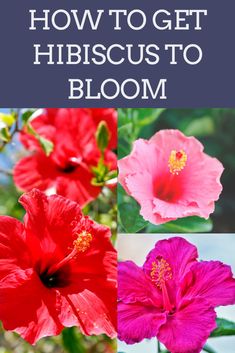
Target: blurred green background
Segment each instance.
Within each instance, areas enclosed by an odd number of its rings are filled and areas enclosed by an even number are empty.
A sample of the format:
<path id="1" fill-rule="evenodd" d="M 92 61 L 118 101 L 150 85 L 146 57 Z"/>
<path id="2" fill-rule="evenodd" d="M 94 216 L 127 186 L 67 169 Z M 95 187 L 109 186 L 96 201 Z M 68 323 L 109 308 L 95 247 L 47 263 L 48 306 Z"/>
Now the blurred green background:
<path id="1" fill-rule="evenodd" d="M 235 232 L 235 223 L 234 219 L 235 211 L 235 189 L 234 185 L 235 177 L 235 109 L 148 109 L 142 108 L 136 109 L 119 109 L 119 132 L 118 159 L 122 158 L 130 153 L 133 141 L 140 137 L 148 139 L 156 132 L 162 129 L 178 129 L 188 136 L 192 135 L 199 139 L 203 144 L 205 148 L 205 152 L 221 161 L 225 169 L 221 180 L 223 187 L 223 191 L 218 202 L 216 202 L 216 207 L 215 211 L 211 216 L 211 221 L 206 222 L 196 217 L 190 217 L 184 220 L 179 220 L 175 222 L 170 222 L 164 226 L 153 226 L 136 217 L 139 209 L 137 205 L 130 200 L 120 186 L 118 196 L 119 210 L 120 232 L 139 232 L 205 232 L 212 231 L 216 233 L 226 233 Z M 135 212 L 134 218 L 138 224 L 134 225 L 131 220 L 127 225 L 126 212 Z M 128 203 L 132 203 L 128 210 Z"/>
<path id="2" fill-rule="evenodd" d="M 18 335 L 14 333 L 5 331 L 0 323 L 0 353 L 116 353 L 116 340 L 112 340 L 104 335 L 87 337 L 81 334 L 77 328 L 65 328 L 59 336 L 44 338 L 38 341 L 36 345 L 32 346 L 25 341 Z M 18 203 L 18 199 L 21 194 L 16 188 L 12 180 L 12 169 L 16 161 L 28 153 L 19 142 L 18 134 L 15 130 L 15 124 L 6 129 L 11 136 L 5 142 L 5 132 L 3 136 L 4 123 L 1 126 L 1 114 L 0 116 L 0 215 L 6 215 L 14 217 L 22 221 L 25 212 L 21 205 Z M 116 195 L 115 188 L 112 192 L 109 188 L 104 187 L 99 197 L 93 202 L 86 206 L 82 211 L 90 216 L 94 220 L 110 227 L 112 232 L 112 241 L 114 242 L 116 238 L 117 227 L 116 204 Z M 19 115 L 18 129 L 22 126 L 22 116 L 32 112 L 30 111 L 16 109 L 10 111 L 15 112 Z M 9 109 L 0 109 L 0 113 L 6 114 L 10 113 Z"/>

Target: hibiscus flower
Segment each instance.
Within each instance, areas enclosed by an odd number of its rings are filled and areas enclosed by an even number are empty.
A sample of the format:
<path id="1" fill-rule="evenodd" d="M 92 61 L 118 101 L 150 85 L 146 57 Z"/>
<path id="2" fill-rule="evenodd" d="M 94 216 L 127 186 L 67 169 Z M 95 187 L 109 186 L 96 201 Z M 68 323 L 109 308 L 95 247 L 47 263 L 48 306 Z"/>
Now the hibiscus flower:
<path id="1" fill-rule="evenodd" d="M 42 111 L 40 109 L 31 123 L 34 130 L 42 137 L 50 141 L 55 145 L 53 151 L 48 157 L 33 134 L 29 134 L 27 128 L 21 133 L 20 138 L 25 147 L 32 152 L 29 156 L 21 159 L 16 165 L 14 169 L 14 181 L 17 187 L 24 191 L 29 191 L 34 188 L 59 194 L 77 202 L 83 207 L 98 196 L 101 190 L 101 186 L 96 186 L 91 183 L 94 176 L 92 169 L 97 166 L 101 155 L 96 143 L 95 134 L 100 121 L 106 121 L 110 137 L 109 141 L 109 145 L 105 152 L 104 162 L 109 170 L 116 170 L 116 155 L 112 152 L 110 148 L 116 148 L 116 135 L 117 113 L 114 109 L 74 109 L 46 109 Z"/>
<path id="2" fill-rule="evenodd" d="M 0 216 L 0 319 L 3 323 L 5 329 L 17 332 L 32 345 L 42 337 L 59 334 L 64 327 L 77 326 L 84 335 L 98 335 L 104 333 L 111 337 L 115 337 L 116 303 L 116 253 L 110 241 L 111 232 L 108 227 L 95 223 L 88 217 L 83 215 L 78 204 L 74 202 L 57 195 L 47 196 L 39 190 L 35 189 L 29 193 L 21 196 L 20 201 L 26 211 L 23 224 L 12 217 Z"/>
<path id="3" fill-rule="evenodd" d="M 141 215 L 147 220 L 154 224 L 160 224 L 180 218 L 190 216 L 196 216 L 207 218 L 214 211 L 215 203 L 218 199 L 222 189 L 220 178 L 223 171 L 223 166 L 217 159 L 209 156 L 203 152 L 203 146 L 195 137 L 187 137 L 178 130 L 162 130 L 154 135 L 149 141 L 141 139 L 135 141 L 133 150 L 130 155 L 122 159 L 118 162 L 119 172 L 119 181 L 129 195 L 131 195 L 141 206 Z"/>
<path id="4" fill-rule="evenodd" d="M 197 261 L 198 254 L 196 247 L 180 237 L 174 237 L 168 240 L 162 240 L 157 242 L 154 249 L 149 253 L 142 268 L 131 261 L 121 262 L 118 266 L 118 330 L 119 338 L 129 344 L 137 343 L 146 338 L 157 337 L 167 348 L 172 353 L 199 353 L 203 347 L 210 334 L 216 327 L 216 320 L 215 306 L 235 304 L 235 281 L 232 276 L 230 267 L 218 261 Z"/>

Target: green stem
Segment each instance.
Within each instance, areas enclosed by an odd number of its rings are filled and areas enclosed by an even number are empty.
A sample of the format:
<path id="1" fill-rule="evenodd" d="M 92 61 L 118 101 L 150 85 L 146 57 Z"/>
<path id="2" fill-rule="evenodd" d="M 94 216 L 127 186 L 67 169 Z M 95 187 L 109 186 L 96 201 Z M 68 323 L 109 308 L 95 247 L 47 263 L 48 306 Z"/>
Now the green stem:
<path id="1" fill-rule="evenodd" d="M 157 352 L 160 353 L 161 353 L 161 346 L 159 341 L 157 341 L 157 348 L 158 348 Z"/>

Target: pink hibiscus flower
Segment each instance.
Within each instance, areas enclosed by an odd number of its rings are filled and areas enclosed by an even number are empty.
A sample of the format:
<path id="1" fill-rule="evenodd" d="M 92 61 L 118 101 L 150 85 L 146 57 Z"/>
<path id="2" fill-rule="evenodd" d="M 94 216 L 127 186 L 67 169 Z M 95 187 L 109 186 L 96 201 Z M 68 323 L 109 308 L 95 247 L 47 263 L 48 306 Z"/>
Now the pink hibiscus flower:
<path id="1" fill-rule="evenodd" d="M 180 218 L 190 216 L 199 216 L 207 219 L 214 210 L 214 203 L 218 199 L 222 189 L 220 178 L 223 171 L 223 166 L 217 159 L 209 156 L 203 152 L 203 146 L 198 140 L 193 137 L 187 137 L 178 130 L 162 130 L 154 135 L 149 141 L 141 139 L 135 141 L 133 150 L 130 155 L 122 159 L 118 162 L 119 172 L 119 181 L 129 195 L 131 195 L 141 206 L 141 215 L 147 220 L 154 224 L 160 224 Z"/>
<path id="2" fill-rule="evenodd" d="M 110 241 L 111 232 L 108 227 L 95 223 L 88 217 L 83 215 L 78 204 L 74 202 L 57 195 L 48 196 L 36 189 L 22 196 L 20 202 L 26 210 L 24 224 L 13 218 L 5 216 L 0 216 L 0 319 L 3 323 L 5 329 L 17 332 L 26 340 L 32 344 L 43 337 L 59 334 L 64 327 L 77 326 L 85 335 L 97 335 L 104 333 L 111 337 L 116 337 L 116 253 Z"/>
<path id="3" fill-rule="evenodd" d="M 158 241 L 153 249 L 148 255 L 142 269 L 131 261 L 121 262 L 118 266 L 118 332 L 119 338 L 129 344 L 137 343 L 146 338 L 157 337 L 167 348 L 172 353 L 200 353 L 210 334 L 216 327 L 216 314 L 214 308 L 221 305 L 235 304 L 235 281 L 232 276 L 231 268 L 218 261 L 197 261 L 198 254 L 196 247 L 180 237 L 175 237 L 168 240 Z"/>
<path id="4" fill-rule="evenodd" d="M 105 160 L 104 162 L 110 171 L 116 169 L 116 155 L 112 152 L 110 148 L 115 148 L 116 138 L 116 129 L 113 128 L 117 122 L 117 112 L 113 109 L 86 109 L 76 109 L 46 109 L 42 111 L 38 111 L 38 115 L 32 120 L 31 124 L 35 131 L 41 136 L 54 143 L 54 147 L 53 151 L 48 157 L 44 152 L 36 138 L 25 129 L 20 136 L 22 142 L 27 149 L 31 151 L 30 155 L 21 159 L 16 165 L 14 169 L 14 181 L 17 187 L 24 191 L 29 191 L 35 188 L 45 191 L 50 190 L 77 202 L 83 207 L 98 196 L 101 190 L 101 186 L 96 186 L 91 183 L 95 175 L 91 169 L 97 165 L 101 155 L 96 143 L 95 135 L 99 122 L 103 120 L 107 123 L 110 137 L 109 145 L 105 152 Z"/>

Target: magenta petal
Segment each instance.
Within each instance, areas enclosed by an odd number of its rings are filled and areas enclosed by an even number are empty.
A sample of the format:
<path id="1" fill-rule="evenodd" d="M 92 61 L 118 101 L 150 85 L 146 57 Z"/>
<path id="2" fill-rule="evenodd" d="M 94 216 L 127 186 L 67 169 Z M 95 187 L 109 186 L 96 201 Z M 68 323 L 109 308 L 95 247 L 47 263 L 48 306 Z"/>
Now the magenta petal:
<path id="1" fill-rule="evenodd" d="M 139 302 L 148 304 L 153 305 L 157 307 L 160 307 L 162 303 L 162 298 L 160 292 L 153 285 L 149 280 L 141 268 L 139 268 L 136 264 L 131 261 L 125 261 L 127 262 L 122 262 L 118 264 L 118 299 L 126 304 L 131 303 Z"/>
<path id="2" fill-rule="evenodd" d="M 224 305 L 235 304 L 235 280 L 233 278 L 230 266 L 225 265 L 218 261 L 203 261 L 193 265 L 188 273 L 184 279 L 181 286 L 181 296 L 186 297 L 195 297 L 199 296 L 206 299 L 211 305 L 215 306 Z"/>
<path id="3" fill-rule="evenodd" d="M 161 312 L 153 306 L 134 303 L 130 304 L 125 304 L 121 302 L 118 305 L 118 336 L 120 340 L 124 341 L 128 344 L 132 344 L 137 343 L 141 341 L 146 338 L 151 338 L 156 336 L 160 327 L 166 322 L 166 314 Z"/>
<path id="4" fill-rule="evenodd" d="M 157 337 L 167 348 L 172 353 L 200 353 L 210 334 L 216 327 L 216 314 L 213 308 L 206 301 L 200 298 L 196 299 L 182 301 L 181 305 L 176 313 L 172 315 L 169 315 L 166 323 L 160 327 L 159 332 Z"/>
<path id="5" fill-rule="evenodd" d="M 167 240 L 161 240 L 157 242 L 154 249 L 149 253 L 143 266 L 145 273 L 149 276 L 152 269 L 152 264 L 156 259 L 158 257 L 162 258 L 168 262 L 171 268 L 172 272 L 172 279 L 175 284 L 179 284 L 182 278 L 189 270 L 191 266 L 195 263 L 198 256 L 197 250 L 195 246 L 191 244 L 186 240 L 182 238 L 178 237 L 174 237 Z"/>

